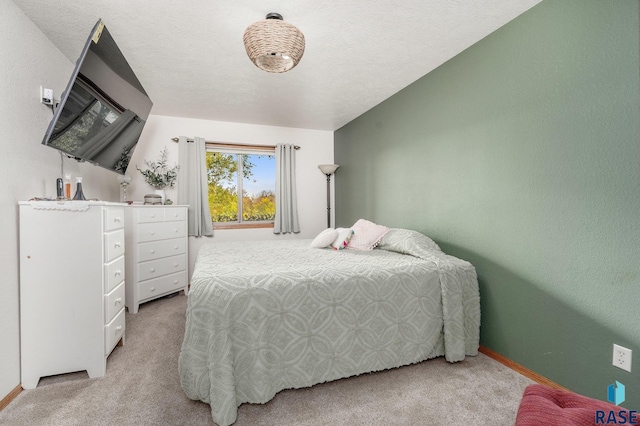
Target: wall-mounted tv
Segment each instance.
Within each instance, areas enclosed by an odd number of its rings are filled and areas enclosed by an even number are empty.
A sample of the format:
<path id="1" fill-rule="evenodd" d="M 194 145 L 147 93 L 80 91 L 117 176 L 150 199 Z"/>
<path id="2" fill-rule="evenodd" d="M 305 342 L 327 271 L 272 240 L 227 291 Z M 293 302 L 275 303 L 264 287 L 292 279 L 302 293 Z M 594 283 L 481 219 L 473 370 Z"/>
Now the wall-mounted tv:
<path id="1" fill-rule="evenodd" d="M 121 174 L 125 173 L 132 155 L 152 106 L 150 99 L 101 19 L 97 21 L 86 42 L 68 84 L 44 137 L 43 144 L 57 149 L 76 159 L 89 162 Z"/>

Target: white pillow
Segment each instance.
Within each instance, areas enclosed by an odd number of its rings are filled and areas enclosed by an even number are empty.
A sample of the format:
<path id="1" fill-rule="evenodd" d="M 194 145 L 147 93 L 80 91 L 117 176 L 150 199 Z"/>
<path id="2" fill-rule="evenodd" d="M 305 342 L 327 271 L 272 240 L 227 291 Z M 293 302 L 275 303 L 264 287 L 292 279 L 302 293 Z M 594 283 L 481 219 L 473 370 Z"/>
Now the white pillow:
<path id="1" fill-rule="evenodd" d="M 348 249 L 361 250 L 373 250 L 384 236 L 389 232 L 389 228 L 385 226 L 376 224 L 365 219 L 359 219 L 353 226 L 354 235 L 347 247 Z"/>
<path id="2" fill-rule="evenodd" d="M 392 228 L 381 240 L 377 248 L 406 254 L 421 258 L 429 258 L 434 252 L 441 253 L 440 247 L 430 238 L 419 232 L 407 229 L 397 228 Z"/>
<path id="3" fill-rule="evenodd" d="M 332 228 L 324 229 L 320 234 L 319 233 L 311 243 L 311 247 L 316 248 L 322 248 L 330 246 L 334 240 L 338 237 L 338 231 Z"/>
<path id="4" fill-rule="evenodd" d="M 336 228 L 338 235 L 331 244 L 332 248 L 336 250 L 341 250 L 347 247 L 354 233 L 353 229 L 347 228 Z"/>

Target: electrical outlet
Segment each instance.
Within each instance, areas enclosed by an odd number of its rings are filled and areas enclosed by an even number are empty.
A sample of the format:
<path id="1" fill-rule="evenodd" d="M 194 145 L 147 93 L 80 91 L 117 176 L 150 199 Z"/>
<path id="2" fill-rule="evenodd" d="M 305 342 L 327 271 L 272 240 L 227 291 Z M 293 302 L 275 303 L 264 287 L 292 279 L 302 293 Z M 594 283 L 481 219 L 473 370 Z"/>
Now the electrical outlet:
<path id="1" fill-rule="evenodd" d="M 627 371 L 631 373 L 632 355 L 632 350 L 618 345 L 613 343 L 613 358 L 612 365 Z"/>
<path id="2" fill-rule="evenodd" d="M 53 96 L 53 89 L 44 88 L 40 85 L 40 99 L 43 104 L 49 105 L 53 105 L 54 101 Z"/>

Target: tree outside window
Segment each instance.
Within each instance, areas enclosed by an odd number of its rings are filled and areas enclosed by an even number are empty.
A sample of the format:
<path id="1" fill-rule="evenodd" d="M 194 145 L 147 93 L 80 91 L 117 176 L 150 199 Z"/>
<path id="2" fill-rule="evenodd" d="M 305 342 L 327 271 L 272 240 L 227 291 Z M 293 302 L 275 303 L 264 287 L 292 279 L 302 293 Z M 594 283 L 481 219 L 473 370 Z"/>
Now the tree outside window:
<path id="1" fill-rule="evenodd" d="M 215 151 L 208 151 L 206 155 L 209 203 L 213 223 L 227 224 L 238 223 L 272 223 L 275 217 L 275 156 L 270 154 L 236 153 Z"/>

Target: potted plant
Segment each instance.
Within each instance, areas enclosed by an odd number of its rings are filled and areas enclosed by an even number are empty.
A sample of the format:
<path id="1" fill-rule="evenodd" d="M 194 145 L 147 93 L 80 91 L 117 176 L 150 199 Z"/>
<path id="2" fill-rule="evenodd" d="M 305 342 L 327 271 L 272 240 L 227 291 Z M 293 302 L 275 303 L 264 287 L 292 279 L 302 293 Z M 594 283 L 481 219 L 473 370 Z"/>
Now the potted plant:
<path id="1" fill-rule="evenodd" d="M 177 164 L 172 167 L 168 167 L 168 151 L 166 147 L 161 151 L 160 157 L 158 161 L 151 161 L 145 160 L 145 162 L 147 169 L 142 170 L 136 164 L 136 168 L 143 176 L 146 183 L 154 188 L 156 193 L 161 196 L 162 205 L 165 201 L 164 188 L 174 186 L 177 178 L 177 174 L 179 167 Z"/>

